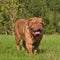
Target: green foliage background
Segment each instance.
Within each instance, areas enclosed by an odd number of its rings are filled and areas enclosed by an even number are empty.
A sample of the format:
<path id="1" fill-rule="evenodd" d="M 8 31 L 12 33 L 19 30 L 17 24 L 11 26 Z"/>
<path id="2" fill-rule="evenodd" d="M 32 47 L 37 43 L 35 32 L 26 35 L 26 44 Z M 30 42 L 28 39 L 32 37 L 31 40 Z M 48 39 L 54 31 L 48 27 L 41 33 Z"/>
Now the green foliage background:
<path id="1" fill-rule="evenodd" d="M 0 34 L 15 34 L 13 32 L 14 22 L 18 19 L 23 18 L 28 19 L 32 17 L 40 17 L 44 18 L 45 22 L 45 26 L 44 31 L 45 34 L 52 34 L 58 32 L 56 33 L 60 33 L 60 0 L 3 0 L 5 1 L 1 0 L 0 1 Z"/>

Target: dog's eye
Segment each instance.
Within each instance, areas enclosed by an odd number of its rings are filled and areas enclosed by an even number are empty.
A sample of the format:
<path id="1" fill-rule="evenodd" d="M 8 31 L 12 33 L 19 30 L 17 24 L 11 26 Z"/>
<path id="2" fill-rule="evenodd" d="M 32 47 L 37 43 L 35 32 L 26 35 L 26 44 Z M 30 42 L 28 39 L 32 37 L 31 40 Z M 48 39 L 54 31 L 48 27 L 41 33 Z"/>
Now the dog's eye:
<path id="1" fill-rule="evenodd" d="M 32 24 L 35 24 L 33 21 Z"/>
<path id="2" fill-rule="evenodd" d="M 40 27 L 42 25 L 44 28 L 44 24 L 42 23 L 38 23 Z"/>
<path id="3" fill-rule="evenodd" d="M 33 30 L 33 28 L 30 28 L 30 30 Z"/>

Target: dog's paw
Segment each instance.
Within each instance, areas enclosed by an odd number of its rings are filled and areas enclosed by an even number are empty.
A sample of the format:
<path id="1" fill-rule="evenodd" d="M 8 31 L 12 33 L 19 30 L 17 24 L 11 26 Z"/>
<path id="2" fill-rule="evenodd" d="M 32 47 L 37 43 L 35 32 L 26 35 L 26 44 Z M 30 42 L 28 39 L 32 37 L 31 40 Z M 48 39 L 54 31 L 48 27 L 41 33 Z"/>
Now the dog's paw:
<path id="1" fill-rule="evenodd" d="M 33 54 L 34 53 L 29 53 L 29 56 L 32 56 Z"/>
<path id="2" fill-rule="evenodd" d="M 24 52 L 25 49 L 22 45 L 22 49 Z"/>
<path id="3" fill-rule="evenodd" d="M 18 45 L 16 46 L 17 50 L 20 50 L 20 46 Z"/>
<path id="4" fill-rule="evenodd" d="M 34 50 L 34 55 L 38 54 L 37 53 L 37 50 Z"/>

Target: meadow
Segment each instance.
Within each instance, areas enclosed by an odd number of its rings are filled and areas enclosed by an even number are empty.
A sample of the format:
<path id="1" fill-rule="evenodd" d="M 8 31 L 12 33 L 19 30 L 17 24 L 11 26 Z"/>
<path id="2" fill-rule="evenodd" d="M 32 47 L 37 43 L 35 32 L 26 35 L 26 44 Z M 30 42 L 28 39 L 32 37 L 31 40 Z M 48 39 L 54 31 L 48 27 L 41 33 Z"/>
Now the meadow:
<path id="1" fill-rule="evenodd" d="M 60 35 L 44 35 L 40 45 L 39 47 L 40 49 L 39 53 L 36 55 L 29 56 L 27 50 L 23 51 L 22 50 L 18 51 L 16 50 L 16 46 L 15 37 L 10 35 L 0 35 L 0 60 L 60 60 Z"/>

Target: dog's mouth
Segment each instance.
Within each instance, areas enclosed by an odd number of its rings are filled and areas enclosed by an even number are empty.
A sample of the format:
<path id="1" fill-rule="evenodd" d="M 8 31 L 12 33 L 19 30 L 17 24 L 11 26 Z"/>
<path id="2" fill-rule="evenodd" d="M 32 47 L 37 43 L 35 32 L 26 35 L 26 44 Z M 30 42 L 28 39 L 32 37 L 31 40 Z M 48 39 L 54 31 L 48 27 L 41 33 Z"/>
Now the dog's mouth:
<path id="1" fill-rule="evenodd" d="M 33 32 L 32 32 L 34 36 L 39 36 L 41 34 L 42 30 L 38 29 L 39 30 L 33 30 Z"/>

